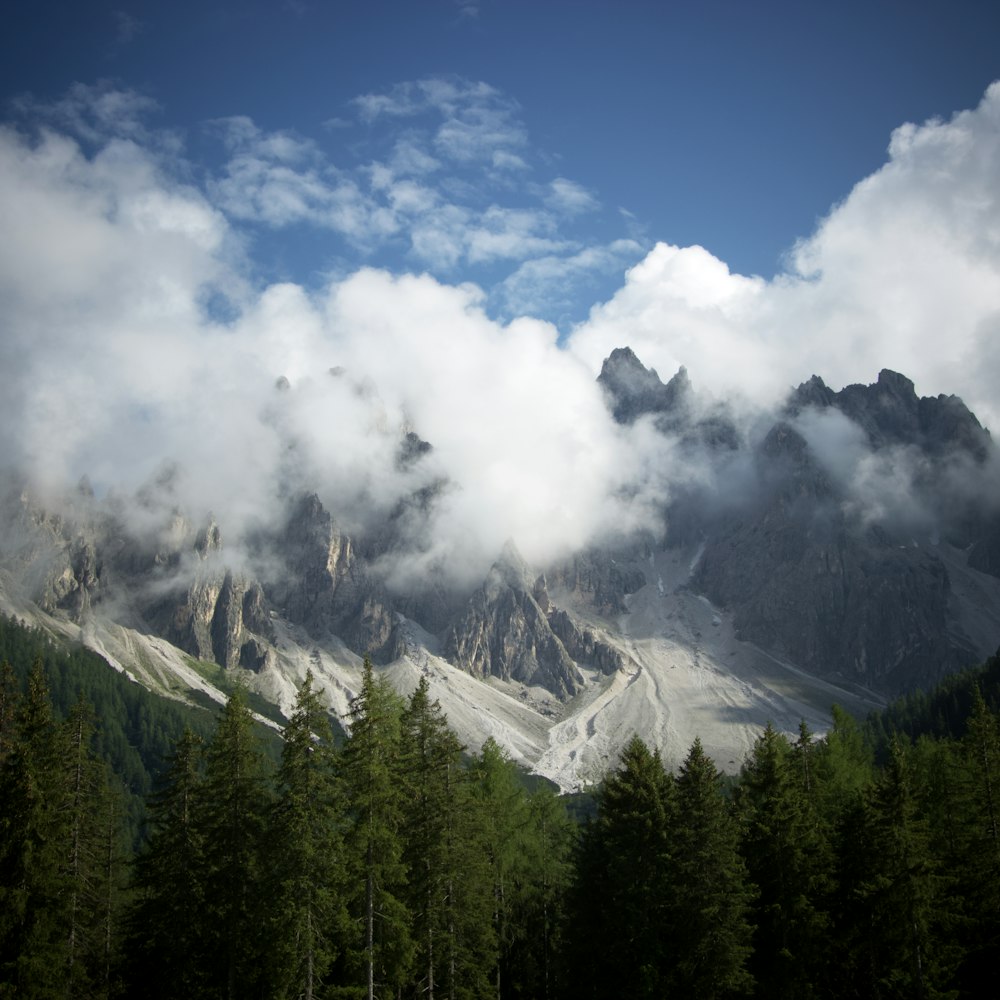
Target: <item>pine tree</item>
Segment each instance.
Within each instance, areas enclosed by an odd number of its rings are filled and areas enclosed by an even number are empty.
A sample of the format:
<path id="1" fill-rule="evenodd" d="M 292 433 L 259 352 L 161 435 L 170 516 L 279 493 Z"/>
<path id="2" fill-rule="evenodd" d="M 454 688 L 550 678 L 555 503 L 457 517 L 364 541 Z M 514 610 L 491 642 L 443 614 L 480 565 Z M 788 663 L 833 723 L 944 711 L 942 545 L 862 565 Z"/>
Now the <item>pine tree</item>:
<path id="1" fill-rule="evenodd" d="M 413 956 L 410 915 L 402 899 L 407 878 L 403 855 L 403 778 L 400 759 L 402 701 L 385 680 L 377 676 L 366 657 L 361 691 L 350 705 L 350 735 L 340 756 L 350 818 L 346 839 L 348 854 L 348 901 L 350 913 L 361 933 L 352 941 L 351 955 L 363 971 L 364 990 L 368 1000 L 397 993 L 407 981 Z"/>
<path id="2" fill-rule="evenodd" d="M 310 671 L 298 693 L 294 711 L 285 729 L 277 797 L 270 824 L 270 855 L 273 864 L 268 874 L 270 919 L 269 948 L 274 968 L 274 996 L 310 1000 L 319 995 L 337 953 L 338 941 L 345 933 L 346 913 L 343 900 L 344 860 L 342 821 L 343 804 L 335 773 L 333 734 Z"/>
<path id="3" fill-rule="evenodd" d="M 108 826 L 109 809 L 113 812 L 113 800 L 103 763 L 98 761 L 91 748 L 93 732 L 92 709 L 80 699 L 62 726 L 58 743 L 61 753 L 62 826 L 65 839 L 60 876 L 63 887 L 65 914 L 64 920 L 66 995 L 84 997 L 106 991 L 109 984 L 109 963 L 117 916 L 112 910 L 120 867 L 115 858 L 117 830 Z"/>
<path id="4" fill-rule="evenodd" d="M 1 769 L 10 750 L 14 737 L 14 729 L 18 700 L 17 681 L 12 667 L 8 660 L 4 660 L 0 666 L 0 767 Z"/>
<path id="5" fill-rule="evenodd" d="M 941 925 L 942 882 L 930 849 L 927 824 L 921 814 L 914 791 L 908 751 L 897 738 L 890 743 L 890 759 L 873 786 L 864 816 L 869 826 L 861 841 L 868 847 L 866 875 L 855 888 L 863 904 L 863 920 L 876 996 L 920 999 L 940 997 L 956 959 L 943 944 Z"/>
<path id="6" fill-rule="evenodd" d="M 822 741 L 811 748 L 812 767 L 809 774 L 815 779 L 813 794 L 824 822 L 830 830 L 837 824 L 841 812 L 847 808 L 852 808 L 858 794 L 869 786 L 874 777 L 874 759 L 872 750 L 866 743 L 862 732 L 856 721 L 836 703 L 832 708 L 832 726 Z"/>
<path id="7" fill-rule="evenodd" d="M 754 984 L 745 967 L 750 951 L 751 928 L 747 918 L 751 899 L 746 869 L 738 851 L 739 833 L 722 794 L 719 773 L 696 738 L 676 778 L 677 821 L 672 835 L 669 886 L 671 904 L 670 979 L 673 995 L 711 999 L 748 993 Z"/>
<path id="8" fill-rule="evenodd" d="M 969 954 L 963 970 L 963 981 L 973 983 L 990 977 L 996 954 L 1000 951 L 1000 720 L 987 706 L 980 689 L 976 685 L 966 733 L 957 753 L 961 769 L 959 820 L 962 837 L 961 858 L 954 866 L 959 883 L 961 896 L 966 905 L 970 924 L 964 937 Z"/>
<path id="9" fill-rule="evenodd" d="M 567 893 L 571 876 L 571 857 L 577 832 L 562 802 L 548 786 L 540 786 L 530 795 L 524 851 L 524 878 L 517 920 L 521 931 L 511 974 L 520 987 L 518 995 L 546 1000 L 560 993 L 564 977 L 559 959 L 562 949 L 562 936 Z"/>

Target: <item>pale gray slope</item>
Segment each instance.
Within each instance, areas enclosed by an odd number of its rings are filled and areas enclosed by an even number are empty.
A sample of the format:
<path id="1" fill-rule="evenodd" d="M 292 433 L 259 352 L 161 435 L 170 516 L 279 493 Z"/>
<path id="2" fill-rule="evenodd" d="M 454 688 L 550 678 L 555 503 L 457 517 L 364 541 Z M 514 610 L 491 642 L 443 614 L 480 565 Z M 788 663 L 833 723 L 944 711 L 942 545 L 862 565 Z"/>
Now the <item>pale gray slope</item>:
<path id="1" fill-rule="evenodd" d="M 380 669 L 404 696 L 425 676 L 458 738 L 474 753 L 491 736 L 517 761 L 569 791 L 598 782 L 635 733 L 660 750 L 668 767 L 679 764 L 696 736 L 723 771 L 736 772 L 767 722 L 792 735 L 803 718 L 816 733 L 828 726 L 830 707 L 835 701 L 854 711 L 868 711 L 879 701 L 810 677 L 735 638 L 729 617 L 687 586 L 698 552 L 674 550 L 652 556 L 642 569 L 652 582 L 626 598 L 627 614 L 603 619 L 580 594 L 553 590 L 551 600 L 623 653 L 626 666 L 610 676 L 584 668 L 585 688 L 567 703 L 560 703 L 549 691 L 512 682 L 477 679 L 441 658 L 437 639 L 409 620 L 399 618 L 405 649 L 400 657 Z M 187 701 L 197 691 L 220 703 L 226 698 L 218 683 L 221 667 L 199 661 L 158 637 L 120 626 L 90 611 L 79 625 L 13 597 L 0 580 L 0 606 L 5 611 L 96 650 L 114 666 L 157 692 Z M 349 704 L 361 686 L 362 660 L 334 636 L 318 641 L 300 628 L 272 615 L 274 640 L 262 670 L 237 672 L 248 685 L 288 714 L 309 670 L 334 713 L 349 726 Z"/>

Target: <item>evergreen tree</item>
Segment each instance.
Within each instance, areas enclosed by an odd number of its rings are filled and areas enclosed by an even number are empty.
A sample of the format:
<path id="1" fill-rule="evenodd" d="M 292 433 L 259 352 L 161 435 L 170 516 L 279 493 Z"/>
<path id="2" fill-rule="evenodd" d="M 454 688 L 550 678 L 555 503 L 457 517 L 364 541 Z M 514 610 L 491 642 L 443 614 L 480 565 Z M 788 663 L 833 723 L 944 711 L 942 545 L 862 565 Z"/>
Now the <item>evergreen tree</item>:
<path id="1" fill-rule="evenodd" d="M 804 796 L 789 742 L 769 724 L 756 742 L 743 771 L 736 795 L 742 831 L 742 851 L 756 896 L 753 908 L 753 953 L 750 964 L 760 997 L 798 999 L 813 996 L 826 973 L 822 959 L 825 952 L 829 879 L 829 856 L 816 814 Z"/>
<path id="2" fill-rule="evenodd" d="M 965 735 L 958 750 L 958 759 L 962 767 L 958 829 L 961 840 L 961 857 L 951 864 L 959 884 L 959 892 L 967 907 L 968 925 L 964 940 L 969 953 L 962 971 L 963 984 L 982 982 L 991 977 L 996 955 L 1000 952 L 1000 721 L 987 705 L 980 689 L 976 685 Z"/>
<path id="3" fill-rule="evenodd" d="M 427 680 L 422 677 L 403 715 L 403 760 L 407 781 L 405 812 L 406 843 L 405 854 L 409 875 L 405 897 L 412 915 L 416 959 L 414 969 L 415 994 L 433 999 L 434 995 L 451 998 L 484 996 L 488 989 L 488 975 L 495 959 L 490 928 L 490 896 L 488 879 L 473 814 L 467 774 L 461 764 L 462 747 L 447 726 L 447 721 L 438 702 L 430 702 Z"/>
<path id="4" fill-rule="evenodd" d="M 955 958 L 945 944 L 942 923 L 944 918 L 942 882 L 929 848 L 928 828 L 913 790 L 909 754 L 897 738 L 890 745 L 890 760 L 872 788 L 867 809 L 863 815 L 868 827 L 860 839 L 867 848 L 866 876 L 855 887 L 862 906 L 861 911 L 873 990 L 871 995 L 883 998 L 935 998 L 943 995 Z"/>
<path id="5" fill-rule="evenodd" d="M 360 934 L 353 937 L 349 956 L 363 971 L 364 990 L 368 999 L 396 994 L 406 984 L 413 956 L 409 913 L 403 901 L 407 873 L 403 857 L 403 776 L 400 763 L 402 702 L 385 679 L 376 676 L 370 662 L 366 657 L 361 691 L 350 705 L 350 734 L 340 757 L 350 816 L 346 838 L 348 853 L 348 906 Z"/>
<path id="6" fill-rule="evenodd" d="M 165 1000 L 181 997 L 197 1000 L 206 995 L 209 954 L 206 945 L 213 932 L 206 923 L 205 833 L 203 827 L 203 748 L 201 739 L 186 728 L 175 746 L 159 788 L 149 800 L 149 834 L 145 851 L 137 858 L 135 874 L 135 900 L 128 923 L 128 951 L 132 960 L 131 977 L 134 995 Z"/>
<path id="7" fill-rule="evenodd" d="M 668 870 L 674 804 L 673 783 L 664 770 L 658 754 L 651 753 L 642 740 L 635 736 L 625 749 L 618 770 L 606 779 L 597 796 L 597 817 L 582 833 L 568 919 L 576 937 L 570 960 L 571 990 L 575 996 L 657 998 L 663 996 L 668 986 L 669 919 Z"/>
<path id="8" fill-rule="evenodd" d="M 244 691 L 238 687 L 228 700 L 207 750 L 204 785 L 197 822 L 201 830 L 205 862 L 204 890 L 206 935 L 203 940 L 214 960 L 210 967 L 210 994 L 237 1000 L 257 995 L 263 989 L 265 900 L 262 893 L 264 865 L 263 840 L 269 797 L 268 777 Z"/>
<path id="9" fill-rule="evenodd" d="M 492 971 L 493 993 L 497 1000 L 516 995 L 511 973 L 515 962 L 519 933 L 517 917 L 519 902 L 518 891 L 525 860 L 523 848 L 525 833 L 529 820 L 525 793 L 517 778 L 515 767 L 507 754 L 491 736 L 484 743 L 473 767 L 474 786 L 478 803 L 482 845 L 489 871 L 493 936 L 497 957 Z"/>
<path id="10" fill-rule="evenodd" d="M 0 818 L 0 994 L 29 998 L 55 996 L 63 989 L 66 974 L 65 901 L 62 865 L 66 828 L 57 731 L 41 661 L 37 658 L 32 666 L 25 697 L 19 702 L 7 754 L 0 771 L 0 800 L 5 804 Z"/>
<path id="11" fill-rule="evenodd" d="M 2 768 L 14 738 L 14 729 L 18 700 L 17 681 L 12 667 L 9 661 L 5 660 L 0 665 L 0 768 Z"/>
<path id="12" fill-rule="evenodd" d="M 669 884 L 671 907 L 670 964 L 672 993 L 677 996 L 698 997 L 706 1000 L 748 993 L 754 984 L 745 967 L 750 951 L 751 928 L 747 918 L 751 898 L 746 869 L 738 851 L 739 833 L 721 791 L 719 772 L 696 738 L 676 778 L 677 820 L 672 833 Z"/>
<path id="13" fill-rule="evenodd" d="M 835 703 L 832 707 L 832 725 L 822 742 L 813 745 L 811 756 L 814 764 L 809 773 L 815 778 L 814 800 L 829 830 L 836 825 L 843 810 L 853 808 L 858 794 L 867 789 L 874 777 L 874 758 L 872 750 L 867 744 L 862 730 L 852 716 Z"/>
<path id="14" fill-rule="evenodd" d="M 268 894 L 270 913 L 269 945 L 274 971 L 274 996 L 310 1000 L 319 995 L 338 949 L 338 941 L 345 933 L 346 914 L 343 901 L 344 865 L 342 827 L 342 799 L 335 775 L 333 734 L 310 671 L 298 693 L 295 708 L 284 733 L 284 743 L 278 781 L 279 787 L 270 829 L 272 865 L 267 878 L 274 891 Z"/>
<path id="15" fill-rule="evenodd" d="M 110 958 L 115 946 L 117 915 L 115 911 L 116 885 L 120 878 L 120 859 L 114 817 L 118 816 L 103 763 L 97 759 L 92 750 L 93 722 L 90 706 L 80 699 L 61 728 L 57 744 L 61 754 L 61 826 L 65 838 L 60 876 L 63 887 L 65 914 L 64 919 L 66 996 L 105 995 L 110 985 Z"/>
<path id="16" fill-rule="evenodd" d="M 517 995 L 545 1000 L 560 993 L 564 977 L 559 958 L 561 952 L 566 896 L 571 876 L 571 856 L 576 837 L 576 831 L 562 802 L 550 788 L 544 785 L 537 788 L 528 798 L 528 817 L 524 849 L 524 872 L 517 918 L 520 930 L 518 945 L 512 956 L 510 977 L 518 986 Z"/>

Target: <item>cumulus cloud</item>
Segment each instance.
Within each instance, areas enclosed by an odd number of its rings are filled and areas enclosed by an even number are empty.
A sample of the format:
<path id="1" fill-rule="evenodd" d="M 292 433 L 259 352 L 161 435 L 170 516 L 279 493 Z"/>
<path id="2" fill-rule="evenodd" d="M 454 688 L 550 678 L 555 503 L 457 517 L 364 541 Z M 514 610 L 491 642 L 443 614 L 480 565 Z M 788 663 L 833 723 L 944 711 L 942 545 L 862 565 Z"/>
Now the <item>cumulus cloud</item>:
<path id="1" fill-rule="evenodd" d="M 787 271 L 770 282 L 731 273 L 724 263 L 701 248 L 658 244 L 626 277 L 623 287 L 574 331 L 570 348 L 594 368 L 612 347 L 628 341 L 645 361 L 666 372 L 686 364 L 694 381 L 723 393 L 739 392 L 758 400 L 772 400 L 815 371 L 831 384 L 867 382 L 884 366 L 908 374 L 921 394 L 958 393 L 988 423 L 996 427 L 1000 413 L 995 397 L 1000 315 L 1000 83 L 994 83 L 976 109 L 958 113 L 948 120 L 903 125 L 893 133 L 885 166 L 860 182 L 790 254 Z"/>
<path id="2" fill-rule="evenodd" d="M 36 140 L 8 128 L 0 132 L 0 212 L 8 223 L 0 254 L 0 290 L 7 326 L 1 357 L 13 403 L 2 441 L 2 462 L 32 469 L 37 482 L 55 492 L 86 474 L 99 492 L 129 496 L 151 483 L 196 520 L 214 512 L 230 542 L 277 515 L 283 497 L 296 488 L 315 488 L 347 528 L 358 528 L 428 483 L 449 483 L 413 544 L 412 564 L 480 574 L 511 536 L 529 559 L 545 561 L 612 527 L 655 526 L 664 465 L 637 457 L 642 431 L 615 426 L 587 367 L 560 347 L 552 325 L 525 317 L 502 325 L 486 315 L 484 294 L 476 287 L 366 268 L 310 292 L 291 282 L 253 290 L 242 283 L 232 245 L 241 216 L 229 210 L 227 192 L 214 185 L 203 194 L 166 172 L 156 156 L 130 140 L 114 139 L 89 156 L 75 139 L 49 131 Z M 454 230 L 462 253 L 501 256 L 528 239 L 547 246 L 549 221 L 496 208 Z M 308 170 L 314 150 L 294 137 L 264 135 L 245 119 L 225 123 L 226 141 L 277 169 Z M 396 461 L 402 433 L 411 426 L 434 445 L 432 455 L 409 467 Z M 214 294 L 227 296 L 232 315 L 221 323 L 206 304 Z M 299 211 L 294 200 L 280 202 L 285 212 Z"/>
<path id="3" fill-rule="evenodd" d="M 447 483 L 411 541 L 411 566 L 463 568 L 474 576 L 512 536 L 529 560 L 542 563 L 611 529 L 658 528 L 664 501 L 676 486 L 704 474 L 647 420 L 623 428 L 612 421 L 594 379 L 603 357 L 626 343 L 667 378 L 683 363 L 696 386 L 771 402 L 815 370 L 831 384 L 870 380 L 882 366 L 904 371 L 923 393 L 958 392 L 986 420 L 994 419 L 1000 327 L 1000 84 L 972 112 L 896 131 L 885 167 L 862 183 L 792 252 L 787 272 L 770 281 L 735 274 L 703 248 L 657 244 L 628 272 L 623 285 L 562 343 L 555 327 L 532 316 L 563 287 L 634 261 L 644 246 L 628 239 L 586 246 L 566 237 L 554 208 L 460 199 L 457 187 L 428 182 L 459 147 L 409 127 L 427 110 L 487 135 L 513 106 L 484 86 L 440 81 L 405 87 L 357 105 L 370 121 L 406 121 L 408 132 L 353 174 L 334 168 L 313 141 L 236 118 L 214 125 L 229 157 L 224 171 L 199 190 L 173 151 L 143 131 L 140 102 L 95 90 L 96 109 L 61 112 L 36 133 L 0 128 L 0 299 L 6 322 L 0 350 L 9 403 L 0 456 L 57 485 L 89 475 L 98 490 L 130 494 L 171 465 L 170 496 L 196 518 L 213 510 L 231 540 L 277 513 L 282 497 L 298 486 L 316 488 L 345 526 L 358 526 L 422 487 Z M 444 269 L 511 260 L 514 272 L 497 286 L 514 319 L 491 319 L 488 294 L 475 285 L 366 267 L 309 290 L 291 282 L 251 288 L 241 279 L 241 239 L 248 225 L 310 224 L 316 219 L 362 241 L 404 234 L 418 259 Z M 904 456 L 874 467 L 853 428 L 828 417 L 809 429 L 816 451 L 871 506 L 888 491 L 905 492 Z M 410 466 L 397 462 L 400 434 L 410 427 L 433 444 L 433 452 Z M 566 181 L 562 207 L 585 205 L 587 193 Z M 224 323 L 210 304 L 221 296 L 229 304 Z"/>

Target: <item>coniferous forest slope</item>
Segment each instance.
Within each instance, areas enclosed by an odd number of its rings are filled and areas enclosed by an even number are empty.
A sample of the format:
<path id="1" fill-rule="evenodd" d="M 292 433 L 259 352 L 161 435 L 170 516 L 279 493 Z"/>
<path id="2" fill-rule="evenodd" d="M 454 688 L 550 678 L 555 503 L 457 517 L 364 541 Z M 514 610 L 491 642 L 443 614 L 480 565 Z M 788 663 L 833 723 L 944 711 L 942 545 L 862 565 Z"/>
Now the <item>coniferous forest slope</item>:
<path id="1" fill-rule="evenodd" d="M 239 681 L 276 726 L 288 717 L 308 671 L 336 717 L 346 723 L 368 656 L 405 699 L 424 678 L 460 740 L 475 750 L 491 734 L 514 760 L 570 791 L 598 781 L 636 731 L 675 768 L 698 736 L 709 758 L 734 774 L 767 722 L 792 739 L 801 718 L 821 733 L 833 702 L 858 715 L 988 657 L 1000 644 L 1000 459 L 991 436 L 956 396 L 919 397 L 906 377 L 884 369 L 874 383 L 833 390 L 814 375 L 767 412 L 701 395 L 682 369 L 665 383 L 626 347 L 611 352 L 590 392 L 597 412 L 591 456 L 598 498 L 549 497 L 561 515 L 527 526 L 525 538 L 492 538 L 487 496 L 470 513 L 466 485 L 419 431 L 381 401 L 372 382 L 339 368 L 302 387 L 280 378 L 260 426 L 281 445 L 281 476 L 253 479 L 232 509 L 208 509 L 180 454 L 137 489 L 43 482 L 29 470 L 4 469 L 0 539 L 0 608 L 63 639 L 82 642 L 152 690 L 188 704 L 220 705 Z M 365 454 L 358 482 L 307 462 L 294 418 L 303 392 L 343 411 L 337 437 Z M 496 490 L 516 497 L 518 484 L 503 482 L 503 457 L 496 461 Z"/>
<path id="2" fill-rule="evenodd" d="M 267 755 L 243 690 L 237 686 L 203 737 L 184 720 L 151 794 L 141 843 L 132 851 L 123 816 L 121 759 L 89 705 L 59 680 L 58 656 L 22 662 L 38 635 L 6 621 L 3 646 L 17 664 L 4 663 L 0 688 L 0 996 L 33 997 L 621 997 L 991 997 L 1000 933 L 1000 818 L 996 815 L 1000 768 L 1000 659 L 957 676 L 942 690 L 902 703 L 863 726 L 837 708 L 828 734 L 816 739 L 804 724 L 793 741 L 767 726 L 759 732 L 737 778 L 725 781 L 697 739 L 675 769 L 636 735 L 594 792 L 590 818 L 578 825 L 547 786 L 527 791 L 508 755 L 492 739 L 468 759 L 423 681 L 405 701 L 369 663 L 350 709 L 350 735 L 337 742 L 311 675 L 300 688 L 283 730 L 279 760 Z M 879 738 L 894 722 L 922 735 Z M 176 718 L 150 727 L 175 732 Z M 146 733 L 133 746 L 144 757 Z"/>

